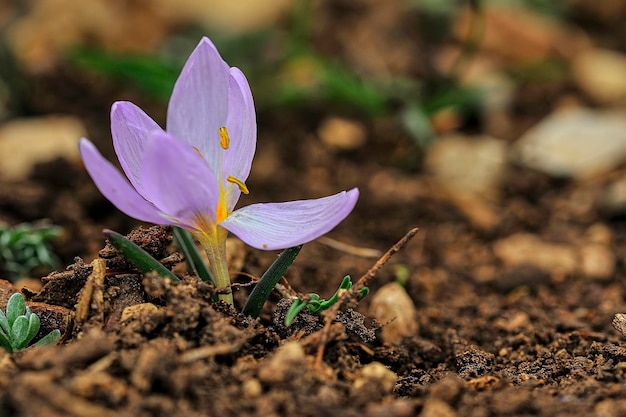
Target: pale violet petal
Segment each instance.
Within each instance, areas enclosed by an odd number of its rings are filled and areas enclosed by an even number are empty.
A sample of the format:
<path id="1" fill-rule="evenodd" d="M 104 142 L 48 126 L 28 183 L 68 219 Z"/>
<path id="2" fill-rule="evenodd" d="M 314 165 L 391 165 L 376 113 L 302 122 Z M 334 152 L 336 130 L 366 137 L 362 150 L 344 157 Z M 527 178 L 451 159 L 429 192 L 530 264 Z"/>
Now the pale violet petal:
<path id="1" fill-rule="evenodd" d="M 257 130 L 255 109 L 252 94 L 246 78 L 239 69 L 234 67 L 230 69 L 229 106 L 226 126 L 228 130 L 230 139 L 230 146 L 224 155 L 224 173 L 235 177 L 244 182 L 248 178 L 256 148 Z"/>
<path id="2" fill-rule="evenodd" d="M 114 148 L 121 166 L 129 180 L 138 192 L 143 195 L 143 190 L 139 178 L 139 168 L 143 159 L 143 154 L 146 141 L 150 132 L 161 129 L 156 122 L 147 115 L 142 109 L 130 102 L 126 102 L 120 101 L 113 104 L 111 110 L 111 130 Z"/>
<path id="3" fill-rule="evenodd" d="M 189 57 L 176 82 L 170 99 L 167 114 L 167 132 L 197 149 L 207 161 L 215 176 L 219 176 L 221 153 L 219 129 L 226 124 L 228 106 L 229 66 L 224 62 L 216 48 L 208 38 L 204 37 Z"/>
<path id="4" fill-rule="evenodd" d="M 223 175 L 224 179 L 231 176 L 243 182 L 248 178 L 256 148 L 257 130 L 255 109 L 252 94 L 248 83 L 242 72 L 237 68 L 230 68 L 229 105 L 226 125 L 230 139 L 230 147 L 224 151 L 223 168 Z M 233 189 L 228 195 L 228 207 L 231 212 L 240 196 L 239 188 L 231 185 Z"/>
<path id="5" fill-rule="evenodd" d="M 234 234 L 250 246 L 260 249 L 269 250 L 283 249 L 312 241 L 331 230 L 346 217 L 353 210 L 360 192 L 356 188 L 349 191 L 318 199 L 296 201 L 281 203 L 267 203 L 255 204 L 238 209 L 219 224 Z"/>
<path id="6" fill-rule="evenodd" d="M 160 216 L 157 209 L 149 202 L 144 199 L 131 185 L 113 165 L 102 156 L 93 143 L 86 139 L 82 138 L 79 143 L 79 147 L 82 159 L 87 170 L 100 192 L 114 205 L 122 212 L 131 217 L 142 221 L 159 224 L 170 224 Z"/>
<path id="7" fill-rule="evenodd" d="M 206 161 L 188 144 L 180 141 L 168 134 L 160 131 L 154 131 L 144 150 L 144 160 L 141 167 L 140 176 L 145 192 L 149 199 L 161 212 L 182 225 L 190 227 L 197 223 L 199 216 L 206 220 L 214 221 L 219 194 L 219 186 Z"/>

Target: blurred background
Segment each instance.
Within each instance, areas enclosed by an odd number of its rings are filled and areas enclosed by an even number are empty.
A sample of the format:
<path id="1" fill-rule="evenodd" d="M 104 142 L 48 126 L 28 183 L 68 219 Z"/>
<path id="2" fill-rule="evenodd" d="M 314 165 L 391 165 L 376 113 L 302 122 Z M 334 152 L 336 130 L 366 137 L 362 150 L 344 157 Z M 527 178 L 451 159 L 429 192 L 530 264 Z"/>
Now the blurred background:
<path id="1" fill-rule="evenodd" d="M 240 67 L 249 79 L 257 108 L 259 131 L 258 149 L 249 184 L 252 192 L 244 203 L 312 198 L 359 186 L 362 197 L 353 215 L 330 236 L 350 244 L 383 250 L 414 226 L 422 227 L 422 237 L 405 262 L 436 269 L 468 271 L 474 281 L 493 282 L 501 267 L 513 271 L 528 265 L 547 274 L 556 283 L 576 273 L 602 280 L 614 276 L 625 255 L 619 232 L 626 212 L 626 1 L 474 0 L 253 0 L 242 2 L 227 0 L 0 0 L 0 207 L 2 271 L 10 276 L 37 275 L 37 268 L 57 268 L 77 255 L 92 256 L 102 247 L 102 226 L 126 232 L 137 223 L 120 214 L 99 194 L 83 170 L 77 150 L 77 139 L 86 135 L 114 162 L 109 129 L 109 108 L 115 100 L 132 100 L 163 126 L 169 94 L 183 63 L 202 35 L 210 36 L 229 65 Z M 10 266 L 28 250 L 43 259 L 38 265 Z M 364 269 L 372 260 L 360 263 L 350 258 L 348 268 Z"/>

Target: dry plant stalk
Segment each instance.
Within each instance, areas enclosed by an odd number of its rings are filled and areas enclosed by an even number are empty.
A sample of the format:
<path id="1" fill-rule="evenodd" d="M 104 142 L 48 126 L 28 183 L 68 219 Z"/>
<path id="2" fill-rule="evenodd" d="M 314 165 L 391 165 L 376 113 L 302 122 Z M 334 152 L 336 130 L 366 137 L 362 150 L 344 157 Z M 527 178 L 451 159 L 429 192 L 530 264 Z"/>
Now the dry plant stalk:
<path id="1" fill-rule="evenodd" d="M 98 319 L 101 324 L 104 320 L 104 314 L 103 307 L 104 301 L 103 290 L 104 280 L 106 273 L 106 265 L 104 259 L 97 258 L 92 263 L 93 269 L 79 295 L 76 307 L 76 324 L 83 325 L 89 316 L 92 304 L 96 307 L 95 310 L 99 314 Z"/>
<path id="2" fill-rule="evenodd" d="M 322 313 L 325 318 L 325 326 L 319 331 L 321 336 L 315 362 L 316 367 L 322 366 L 321 365 L 326 344 L 331 340 L 329 338 L 331 326 L 335 319 L 339 310 L 344 304 L 351 308 L 355 307 L 359 297 L 359 291 L 368 284 L 382 266 L 389 261 L 390 258 L 399 251 L 416 235 L 419 230 L 418 228 L 413 228 L 401 239 L 379 258 L 373 266 L 363 275 L 359 279 L 350 289 L 340 291 L 338 295 L 339 299 L 331 308 Z"/>

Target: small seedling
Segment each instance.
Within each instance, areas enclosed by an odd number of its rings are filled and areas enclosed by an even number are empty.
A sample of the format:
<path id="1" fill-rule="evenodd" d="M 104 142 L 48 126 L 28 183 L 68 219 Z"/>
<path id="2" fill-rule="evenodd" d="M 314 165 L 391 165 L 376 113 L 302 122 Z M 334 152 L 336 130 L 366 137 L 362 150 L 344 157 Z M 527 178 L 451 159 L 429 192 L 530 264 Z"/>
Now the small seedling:
<path id="1" fill-rule="evenodd" d="M 21 293 L 14 293 L 7 302 L 6 313 L 0 310 L 0 344 L 7 352 L 11 353 L 26 348 L 39 331 L 41 323 L 39 317 L 35 314 L 31 312 L 30 308 L 25 305 L 25 301 Z M 60 338 L 61 334 L 59 330 L 55 329 L 31 346 L 42 346 L 56 344 Z"/>
<path id="2" fill-rule="evenodd" d="M 321 299 L 319 295 L 315 293 L 311 293 L 305 298 L 297 298 L 290 307 L 285 317 L 285 325 L 289 327 L 300 311 L 307 307 L 311 313 L 318 313 L 329 308 L 337 302 L 342 291 L 346 291 L 352 287 L 351 277 L 348 275 L 343 278 L 339 288 L 332 297 L 328 300 Z M 363 287 L 359 292 L 359 301 L 365 297 L 369 293 L 369 289 L 367 287 Z"/>
<path id="3" fill-rule="evenodd" d="M 42 222 L 33 224 L 26 223 L 11 227 L 0 227 L 0 263 L 5 271 L 12 280 L 22 277 L 28 276 L 32 270 L 40 266 L 47 266 L 54 269 L 60 267 L 60 262 L 52 252 L 49 245 L 52 240 L 60 235 L 61 229 L 57 226 L 52 225 Z"/>

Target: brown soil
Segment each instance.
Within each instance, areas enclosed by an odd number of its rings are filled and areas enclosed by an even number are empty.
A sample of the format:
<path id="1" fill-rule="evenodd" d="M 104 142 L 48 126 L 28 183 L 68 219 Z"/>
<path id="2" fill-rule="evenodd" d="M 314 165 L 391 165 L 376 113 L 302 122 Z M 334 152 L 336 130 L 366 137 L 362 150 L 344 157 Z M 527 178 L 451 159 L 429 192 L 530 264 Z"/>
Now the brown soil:
<path id="1" fill-rule="evenodd" d="M 407 416 L 412 415 L 569 415 L 619 415 L 626 411 L 623 363 L 626 358 L 621 336 L 610 326 L 613 314 L 626 310 L 623 264 L 611 280 L 593 280 L 578 274 L 562 277 L 531 268 L 504 268 L 490 252 L 492 242 L 517 230 L 530 230 L 549 238 L 554 237 L 554 218 L 573 236 L 583 237 L 590 226 L 603 222 L 615 230 L 615 252 L 624 253 L 626 246 L 620 234 L 622 220 L 568 210 L 566 203 L 581 186 L 555 182 L 544 176 L 515 167 L 505 182 L 508 195 L 501 206 L 504 213 L 499 228 L 488 233 L 476 229 L 456 208 L 441 199 L 427 177 L 381 168 L 359 155 L 332 155 L 332 162 L 326 165 L 343 174 L 328 173 L 328 187 L 360 185 L 363 197 L 353 215 L 330 236 L 352 244 L 385 250 L 406 232 L 408 226 L 418 225 L 422 231 L 371 281 L 372 292 L 393 278 L 393 266 L 406 265 L 411 272 L 405 288 L 418 307 L 419 332 L 393 346 L 371 337 L 376 325 L 367 318 L 368 297 L 358 308 L 366 317 L 347 311 L 329 328 L 323 328 L 323 318 L 312 316 L 300 318 L 289 331 L 280 322 L 286 303 L 277 292 L 259 320 L 253 320 L 224 305 L 211 303 L 212 288 L 185 274 L 180 284 L 171 284 L 153 276 L 142 276 L 109 249 L 100 252 L 108 267 L 99 285 L 93 285 L 92 266 L 78 259 L 68 271 L 49 275 L 41 292 L 24 291 L 32 301 L 55 313 L 43 323 L 67 330 L 60 346 L 28 350 L 12 356 L 1 352 L 0 385 L 0 414 L 10 416 L 286 415 L 292 416 L 337 415 Z M 290 286 L 303 293 L 314 291 L 329 297 L 346 272 L 358 279 L 374 262 L 314 243 L 306 246 L 287 276 Z M 38 179 L 29 186 L 48 190 L 53 207 L 64 199 L 84 210 L 88 200 L 102 212 L 99 222 L 125 223 L 100 196 L 82 174 L 75 193 L 63 193 Z M 319 168 L 303 157 L 281 174 L 292 183 L 279 189 L 276 178 L 250 187 L 273 198 L 306 192 L 308 173 Z M 414 205 L 385 198 L 366 181 L 382 173 L 425 190 Z M 131 236 L 160 260 L 172 255 L 171 236 L 162 228 L 138 229 Z M 249 250 L 244 254 L 243 271 L 258 277 L 271 262 L 275 254 Z M 102 241 L 88 220 L 79 229 L 88 242 L 81 252 L 90 259 L 89 248 Z M 4 205 L 15 204 L 16 211 L 30 203 L 16 196 Z M 87 305 L 87 315 L 77 321 L 75 305 Z M 477 265 L 492 271 L 488 280 L 476 273 Z M 238 308 L 248 290 L 244 285 L 237 293 Z M 301 148 L 317 146 L 313 138 L 306 139 Z M 238 275 L 235 282 L 250 283 L 248 275 Z M 372 364 L 384 364 L 395 376 Z M 92 286 L 86 299 L 85 287 Z"/>
<path id="2" fill-rule="evenodd" d="M 386 250 L 415 226 L 421 230 L 368 284 L 373 293 L 407 269 L 406 290 L 417 307 L 418 331 L 394 344 L 382 343 L 380 326 L 369 315 L 370 295 L 356 307 L 317 316 L 303 313 L 289 329 L 283 325 L 287 294 L 315 292 L 329 298 L 347 273 L 357 280 L 377 261 L 315 243 L 307 244 L 258 320 L 239 314 L 253 278 L 262 274 L 277 255 L 235 246 L 236 309 L 211 301 L 213 288 L 185 272 L 167 229 L 156 227 L 136 229 L 129 236 L 177 272 L 183 280 L 175 284 L 138 272 L 105 243 L 99 231 L 105 227 L 126 233 L 138 225 L 117 212 L 99 193 L 81 168 L 60 160 L 37 166 L 27 182 L 0 184 L 0 211 L 4 219 L 17 222 L 48 218 L 65 229 L 54 250 L 70 267 L 45 277 L 43 289 L 0 286 L 0 305 L 14 291 L 21 290 L 43 321 L 42 333 L 60 327 L 65 335 L 60 345 L 26 350 L 11 356 L 0 350 L 0 416 L 28 417 L 33 416 L 365 416 L 626 416 L 626 351 L 622 336 L 610 325 L 615 314 L 626 311 L 624 219 L 602 211 L 586 198 L 625 169 L 586 184 L 557 180 L 522 167 L 510 166 L 502 182 L 497 225 L 486 229 L 476 224 L 419 168 L 421 156 L 395 120 L 360 118 L 369 132 L 369 143 L 353 151 L 331 151 L 313 133 L 325 115 L 324 111 L 295 112 L 286 118 L 284 109 L 260 113 L 259 149 L 249 184 L 251 195 L 241 202 L 292 200 L 326 195 L 358 185 L 362 196 L 353 214 L 329 236 L 357 247 Z M 30 103 L 32 113 L 66 112 L 78 115 L 87 123 L 93 140 L 104 153 L 113 156 L 108 131 L 108 109 L 112 99 L 132 99 L 162 123 L 164 107 L 72 67 L 62 66 L 53 73 L 28 79 L 38 100 Z M 494 242 L 518 232 L 529 231 L 551 242 L 577 244 L 597 230 L 609 230 L 618 267 L 610 278 L 593 279 L 578 271 L 564 273 L 527 266 L 507 267 L 493 253 Z M 519 90 L 513 112 L 507 115 L 511 137 L 546 114 L 537 114 L 537 105 L 546 98 L 571 92 L 567 82 Z M 320 45 L 339 54 L 340 44 Z"/>

